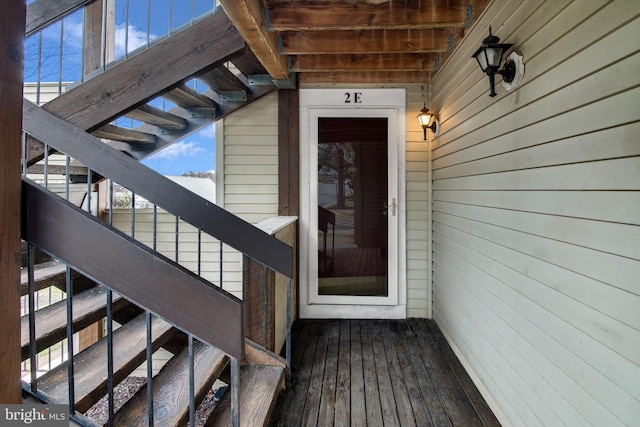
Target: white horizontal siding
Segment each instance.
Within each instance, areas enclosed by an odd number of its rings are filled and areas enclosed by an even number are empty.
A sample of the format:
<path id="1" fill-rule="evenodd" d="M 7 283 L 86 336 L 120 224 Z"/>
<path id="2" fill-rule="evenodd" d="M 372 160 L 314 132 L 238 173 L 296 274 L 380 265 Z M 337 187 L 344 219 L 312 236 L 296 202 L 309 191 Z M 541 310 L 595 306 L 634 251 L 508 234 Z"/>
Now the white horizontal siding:
<path id="1" fill-rule="evenodd" d="M 224 181 L 224 205 L 225 209 L 254 224 L 278 215 L 278 115 L 277 94 L 273 93 L 241 109 L 224 119 L 224 155 L 223 159 Z"/>
<path id="2" fill-rule="evenodd" d="M 495 0 L 433 81 L 431 105 L 441 120 L 441 135 L 432 142 L 434 318 L 504 425 L 608 425 L 637 425 L 640 415 L 640 133 L 640 3 L 635 1 Z M 470 58 L 491 26 L 504 43 L 512 43 L 524 56 L 526 71 L 522 86 L 508 94 L 498 80 L 495 99 L 488 96 L 488 79 Z"/>
<path id="3" fill-rule="evenodd" d="M 423 140 L 423 131 L 416 118 L 428 97 L 428 87 L 423 88 L 417 85 L 407 86 L 406 127 L 406 204 L 406 247 L 407 317 L 431 317 L 432 294 L 430 279 L 430 232 L 429 228 L 430 218 L 430 203 L 429 146 L 428 142 Z"/>

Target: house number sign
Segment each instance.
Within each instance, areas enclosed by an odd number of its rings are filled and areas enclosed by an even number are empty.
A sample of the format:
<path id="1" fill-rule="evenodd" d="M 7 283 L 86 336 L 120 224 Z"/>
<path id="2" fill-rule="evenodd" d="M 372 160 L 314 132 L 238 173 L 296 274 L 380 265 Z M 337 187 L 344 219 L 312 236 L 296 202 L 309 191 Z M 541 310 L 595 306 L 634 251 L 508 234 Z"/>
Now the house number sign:
<path id="1" fill-rule="evenodd" d="M 358 104 L 362 103 L 362 92 L 345 92 L 344 95 L 345 98 L 344 103 L 346 104 L 355 103 L 353 104 Z"/>

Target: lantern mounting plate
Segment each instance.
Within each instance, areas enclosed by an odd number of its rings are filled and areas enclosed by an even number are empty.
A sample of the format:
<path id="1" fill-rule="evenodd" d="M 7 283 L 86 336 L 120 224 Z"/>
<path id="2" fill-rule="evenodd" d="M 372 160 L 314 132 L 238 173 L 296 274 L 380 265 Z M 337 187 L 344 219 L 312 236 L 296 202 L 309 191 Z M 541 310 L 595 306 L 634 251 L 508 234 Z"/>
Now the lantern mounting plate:
<path id="1" fill-rule="evenodd" d="M 507 56 L 504 68 L 505 72 L 509 67 L 509 78 L 504 74 L 502 74 L 503 78 L 503 86 L 508 92 L 516 88 L 521 84 L 524 74 L 524 68 L 523 55 L 516 51 L 513 51 Z"/>

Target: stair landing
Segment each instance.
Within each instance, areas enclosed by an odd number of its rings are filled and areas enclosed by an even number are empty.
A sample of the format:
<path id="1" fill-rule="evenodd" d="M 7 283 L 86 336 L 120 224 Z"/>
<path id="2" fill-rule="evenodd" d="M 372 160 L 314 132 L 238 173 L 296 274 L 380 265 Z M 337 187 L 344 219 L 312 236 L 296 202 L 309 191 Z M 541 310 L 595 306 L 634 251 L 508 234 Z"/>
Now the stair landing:
<path id="1" fill-rule="evenodd" d="M 499 426 L 499 423 L 465 371 L 434 322 L 423 319 L 403 320 L 305 320 L 297 322 L 294 328 L 291 385 L 278 401 L 271 419 L 271 426 L 402 426 Z"/>

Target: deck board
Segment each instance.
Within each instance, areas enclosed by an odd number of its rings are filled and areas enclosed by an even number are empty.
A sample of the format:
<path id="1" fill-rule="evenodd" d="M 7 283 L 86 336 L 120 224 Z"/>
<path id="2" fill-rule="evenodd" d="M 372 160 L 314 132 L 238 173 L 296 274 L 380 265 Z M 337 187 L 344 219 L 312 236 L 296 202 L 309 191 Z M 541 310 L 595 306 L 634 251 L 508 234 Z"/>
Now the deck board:
<path id="1" fill-rule="evenodd" d="M 271 426 L 395 426 L 499 426 L 498 422 L 433 321 L 421 319 L 403 320 L 303 320 L 296 323 L 294 330 L 293 372 L 290 388 L 280 396 L 271 420 Z"/>

